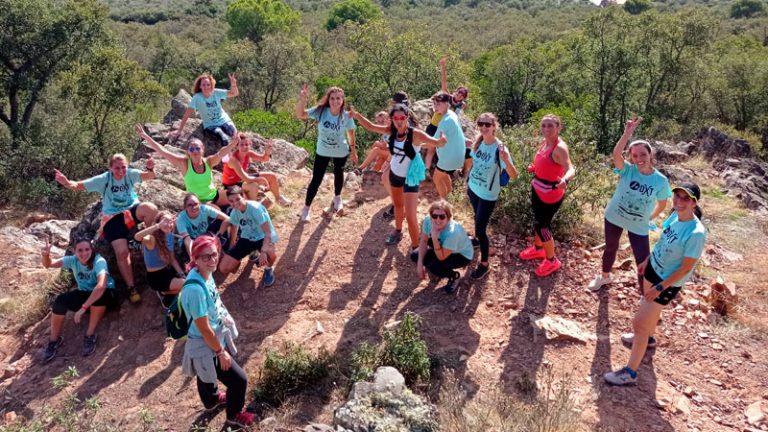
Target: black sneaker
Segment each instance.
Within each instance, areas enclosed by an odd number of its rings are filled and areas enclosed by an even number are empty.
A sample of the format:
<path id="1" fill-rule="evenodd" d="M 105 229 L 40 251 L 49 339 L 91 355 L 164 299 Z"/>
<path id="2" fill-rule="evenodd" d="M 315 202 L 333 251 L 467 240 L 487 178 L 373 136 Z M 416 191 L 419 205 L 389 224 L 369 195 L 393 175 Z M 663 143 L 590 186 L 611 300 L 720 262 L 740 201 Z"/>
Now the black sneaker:
<path id="1" fill-rule="evenodd" d="M 390 205 L 388 209 L 382 214 L 382 218 L 386 220 L 390 220 L 394 219 L 394 206 L 392 205 Z"/>
<path id="2" fill-rule="evenodd" d="M 480 264 L 479 263 L 475 270 L 471 273 L 470 277 L 475 280 L 479 280 L 485 277 L 490 271 L 488 266 Z"/>
<path id="3" fill-rule="evenodd" d="M 50 341 L 46 347 L 43 354 L 43 362 L 46 363 L 54 359 L 57 354 L 58 348 L 62 345 L 63 341 L 63 337 L 59 336 L 56 341 Z"/>
<path id="4" fill-rule="evenodd" d="M 460 276 L 460 274 L 459 273 L 454 271 L 454 273 L 452 277 L 448 279 L 448 282 L 442 288 L 443 291 L 447 294 L 452 294 L 456 290 Z"/>
<path id="5" fill-rule="evenodd" d="M 95 333 L 94 335 L 90 336 L 84 336 L 82 355 L 85 356 L 89 356 L 95 351 L 96 347 L 97 337 Z"/>
<path id="6" fill-rule="evenodd" d="M 409 258 L 414 262 L 418 262 L 419 248 L 420 247 L 414 247 L 410 250 L 409 254 Z"/>

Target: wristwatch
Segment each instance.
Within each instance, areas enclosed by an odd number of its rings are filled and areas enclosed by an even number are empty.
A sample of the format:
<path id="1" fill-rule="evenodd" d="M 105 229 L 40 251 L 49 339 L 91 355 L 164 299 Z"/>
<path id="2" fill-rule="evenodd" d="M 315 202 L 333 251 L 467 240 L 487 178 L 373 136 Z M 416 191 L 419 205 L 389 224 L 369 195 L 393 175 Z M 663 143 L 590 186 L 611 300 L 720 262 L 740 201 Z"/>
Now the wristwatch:
<path id="1" fill-rule="evenodd" d="M 657 283 L 654 287 L 658 292 L 662 292 L 664 289 L 664 288 L 660 282 L 658 285 Z"/>

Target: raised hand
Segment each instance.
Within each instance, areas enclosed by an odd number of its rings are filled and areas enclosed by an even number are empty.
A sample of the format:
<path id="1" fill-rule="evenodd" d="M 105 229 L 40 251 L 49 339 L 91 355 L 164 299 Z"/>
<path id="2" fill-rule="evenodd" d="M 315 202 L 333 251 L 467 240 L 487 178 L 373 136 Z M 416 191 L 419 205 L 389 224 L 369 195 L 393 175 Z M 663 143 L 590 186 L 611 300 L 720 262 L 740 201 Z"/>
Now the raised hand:
<path id="1" fill-rule="evenodd" d="M 306 101 L 308 97 L 309 91 L 307 82 L 302 85 L 302 87 L 299 94 L 299 98 L 304 101 Z"/>
<path id="2" fill-rule="evenodd" d="M 45 256 L 46 256 L 50 255 L 51 245 L 50 240 L 47 236 L 46 238 L 45 244 L 41 249 L 41 254 Z"/>
<path id="3" fill-rule="evenodd" d="M 231 86 L 237 86 L 237 82 L 236 77 L 234 73 L 229 73 L 228 76 L 230 83 Z"/>
<path id="4" fill-rule="evenodd" d="M 633 112 L 630 119 L 628 119 L 625 125 L 625 133 L 631 135 L 639 124 L 643 120 L 642 117 L 637 117 Z"/>
<path id="5" fill-rule="evenodd" d="M 511 158 L 509 151 L 506 146 L 502 145 L 499 145 L 499 153 L 500 159 L 504 162 L 509 165 L 511 160 L 510 158 Z"/>
<path id="6" fill-rule="evenodd" d="M 359 115 L 359 113 L 355 110 L 354 106 L 350 106 L 348 111 L 348 115 L 352 118 L 356 120 L 358 119 Z"/>
<path id="7" fill-rule="evenodd" d="M 136 124 L 135 124 L 134 128 L 138 136 L 143 139 L 146 135 L 146 134 L 142 125 L 138 123 Z"/>
<path id="8" fill-rule="evenodd" d="M 439 62 L 440 66 L 444 66 L 446 65 L 448 60 L 447 56 L 444 56 L 440 58 Z"/>
<path id="9" fill-rule="evenodd" d="M 146 170 L 150 171 L 154 170 L 155 164 L 155 162 L 153 158 L 153 153 L 150 153 L 146 162 L 145 165 Z"/>
<path id="10" fill-rule="evenodd" d="M 65 186 L 69 186 L 69 181 L 65 175 L 56 169 L 54 167 L 55 179 L 56 181 L 61 184 Z"/>

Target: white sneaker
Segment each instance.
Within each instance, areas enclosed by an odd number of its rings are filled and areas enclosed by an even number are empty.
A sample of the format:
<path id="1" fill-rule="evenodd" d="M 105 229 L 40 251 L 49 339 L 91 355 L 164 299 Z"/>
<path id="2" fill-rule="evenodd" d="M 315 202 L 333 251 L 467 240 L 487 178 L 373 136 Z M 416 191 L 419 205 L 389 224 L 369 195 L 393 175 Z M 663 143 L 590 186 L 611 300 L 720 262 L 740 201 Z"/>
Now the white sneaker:
<path id="1" fill-rule="evenodd" d="M 336 212 L 340 212 L 343 208 L 343 202 L 341 198 L 341 196 L 335 196 L 333 200 L 333 208 Z"/>
<path id="2" fill-rule="evenodd" d="M 634 333 L 623 333 L 620 338 L 622 343 L 626 346 L 631 347 L 634 341 Z M 657 347 L 657 339 L 653 336 L 648 336 L 648 343 L 647 348 L 650 349 Z"/>
<path id="3" fill-rule="evenodd" d="M 305 206 L 302 211 L 300 218 L 300 222 L 305 223 L 310 221 L 310 207 L 306 206 Z"/>
<path id="4" fill-rule="evenodd" d="M 602 275 L 597 276 L 589 283 L 588 288 L 589 290 L 594 292 L 599 290 L 605 285 L 609 284 L 614 280 L 611 274 L 606 278 L 602 277 Z"/>
<path id="5" fill-rule="evenodd" d="M 291 206 L 292 202 L 290 199 L 288 199 L 281 195 L 277 200 L 278 204 L 283 207 L 286 207 Z"/>

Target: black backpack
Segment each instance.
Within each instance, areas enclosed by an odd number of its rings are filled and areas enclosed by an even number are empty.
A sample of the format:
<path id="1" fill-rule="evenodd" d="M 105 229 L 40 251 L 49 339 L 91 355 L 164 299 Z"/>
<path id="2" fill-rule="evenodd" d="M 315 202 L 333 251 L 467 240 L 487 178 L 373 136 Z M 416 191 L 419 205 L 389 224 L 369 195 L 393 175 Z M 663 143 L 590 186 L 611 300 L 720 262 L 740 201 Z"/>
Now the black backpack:
<path id="1" fill-rule="evenodd" d="M 408 158 L 412 160 L 416 157 L 416 151 L 412 143 L 413 139 L 413 127 L 409 127 L 403 147 L 403 151 Z M 390 154 L 394 155 L 395 148 L 394 145 L 397 137 L 397 133 L 395 129 L 394 133 L 391 133 L 389 137 L 388 147 L 389 147 Z"/>
<path id="2" fill-rule="evenodd" d="M 176 297 L 174 298 L 165 315 L 165 327 L 168 336 L 175 340 L 184 339 L 187 337 L 188 331 L 192 320 L 185 314 L 180 301 L 181 293 L 183 290 L 183 286 L 182 289 Z M 207 287 L 195 279 L 190 279 L 185 281 L 184 286 L 188 284 L 193 284 L 201 286 L 207 293 Z"/>

